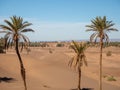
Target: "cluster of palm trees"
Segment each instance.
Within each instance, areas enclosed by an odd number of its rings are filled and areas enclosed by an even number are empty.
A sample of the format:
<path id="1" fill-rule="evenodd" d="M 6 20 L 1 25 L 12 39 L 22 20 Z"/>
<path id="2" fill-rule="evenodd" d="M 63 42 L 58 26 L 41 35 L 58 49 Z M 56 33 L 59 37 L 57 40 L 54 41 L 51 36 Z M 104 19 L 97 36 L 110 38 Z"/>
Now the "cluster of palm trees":
<path id="1" fill-rule="evenodd" d="M 90 42 L 97 42 L 98 37 L 100 40 L 99 39 L 100 49 L 100 54 L 99 69 L 99 90 L 102 90 L 102 55 L 103 47 L 103 43 L 106 42 L 108 43 L 109 42 L 109 38 L 107 34 L 107 32 L 115 31 L 119 31 L 117 29 L 112 27 L 113 25 L 114 27 L 114 23 L 111 22 L 113 21 L 108 21 L 106 20 L 106 16 L 102 17 L 104 18 L 100 17 L 96 17 L 95 19 L 91 20 L 92 24 L 90 25 L 86 25 L 87 28 L 89 28 L 85 31 L 91 31 L 95 32 L 90 36 Z M 77 58 L 72 58 L 74 59 L 70 61 L 70 66 L 74 63 L 73 60 L 75 61 L 75 65 L 73 66 L 77 67 L 79 74 L 78 90 L 82 89 L 81 88 L 80 86 L 81 74 L 81 67 L 83 64 L 84 62 L 86 66 L 87 65 L 85 56 L 84 52 L 85 52 L 87 46 L 86 45 L 78 44 L 78 43 L 73 41 L 73 45 L 72 47 L 76 54 L 75 57 Z"/>
<path id="2" fill-rule="evenodd" d="M 24 84 L 25 90 L 27 90 L 26 79 L 26 75 L 24 66 L 19 50 L 19 42 L 21 41 L 25 42 L 22 44 L 22 48 L 24 45 L 25 47 L 28 46 L 29 40 L 27 36 L 23 35 L 23 33 L 28 32 L 33 32 L 35 31 L 29 28 L 26 28 L 31 25 L 32 25 L 32 24 L 26 21 L 24 23 L 23 18 L 15 16 L 11 16 L 13 17 L 10 17 L 11 21 L 5 20 L 3 21 L 7 24 L 5 25 L 0 25 L 0 26 L 3 30 L 4 31 L 0 31 L 0 33 L 5 33 L 5 37 L 4 35 L 5 41 L 5 47 L 7 50 L 11 44 L 13 45 L 14 43 L 15 47 L 16 53 L 18 57 L 20 64 L 21 71 L 20 69 L 21 74 Z M 103 17 L 96 17 L 95 19 L 91 20 L 91 25 L 86 25 L 87 28 L 89 28 L 85 31 L 91 31 L 95 32 L 91 35 L 90 40 L 91 42 L 95 41 L 93 42 L 99 41 L 97 40 L 99 37 L 100 41 L 99 39 L 100 49 L 100 54 L 99 71 L 100 71 L 99 76 L 100 76 L 99 83 L 99 90 L 102 90 L 102 56 L 103 42 L 108 42 L 109 40 L 109 36 L 108 38 L 107 32 L 114 31 L 119 31 L 116 29 L 111 27 L 114 26 L 114 22 L 113 24 L 112 21 L 107 21 L 105 16 Z M 69 65 L 70 67 L 73 66 L 77 69 L 79 73 L 78 90 L 81 90 L 81 85 L 80 87 L 81 79 L 81 68 L 83 65 L 84 63 L 87 67 L 86 54 L 85 56 L 85 51 L 87 48 L 88 47 L 87 44 L 83 43 L 78 43 L 74 41 L 72 41 L 73 45 L 71 47 L 75 52 L 76 53 L 74 57 L 73 57 L 71 61 L 70 59 Z"/>

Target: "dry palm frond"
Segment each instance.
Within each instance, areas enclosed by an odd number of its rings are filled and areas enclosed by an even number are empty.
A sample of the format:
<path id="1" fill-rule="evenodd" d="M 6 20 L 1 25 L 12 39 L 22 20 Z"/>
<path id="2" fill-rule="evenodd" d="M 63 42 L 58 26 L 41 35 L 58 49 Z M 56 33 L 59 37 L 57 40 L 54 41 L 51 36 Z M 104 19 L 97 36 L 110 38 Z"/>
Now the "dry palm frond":
<path id="1" fill-rule="evenodd" d="M 85 57 L 84 51 L 86 50 L 87 46 L 87 44 L 82 42 L 83 43 L 78 43 L 74 41 L 72 41 L 73 45 L 71 45 L 71 47 L 74 51 L 75 53 L 75 57 L 74 55 L 70 61 L 69 60 L 68 66 L 72 67 L 73 65 L 74 68 L 78 68 L 80 65 L 80 67 L 83 66 L 84 63 L 87 67 L 86 55 Z"/>

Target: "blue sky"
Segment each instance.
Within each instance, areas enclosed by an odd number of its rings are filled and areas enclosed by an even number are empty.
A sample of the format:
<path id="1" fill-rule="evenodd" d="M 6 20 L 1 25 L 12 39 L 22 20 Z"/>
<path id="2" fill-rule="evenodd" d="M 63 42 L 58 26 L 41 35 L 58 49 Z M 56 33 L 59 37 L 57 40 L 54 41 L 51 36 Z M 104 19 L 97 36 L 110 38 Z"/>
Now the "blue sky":
<path id="1" fill-rule="evenodd" d="M 4 24 L 3 23 L 4 19 L 10 19 L 8 18 L 14 15 L 15 15 L 23 17 L 25 21 L 27 21 L 32 23 L 34 24 L 30 27 L 35 30 L 35 33 L 29 33 L 27 34 L 29 38 L 33 41 L 41 41 L 68 40 L 74 40 L 89 39 L 89 38 L 92 33 L 93 32 L 87 32 L 84 30 L 88 29 L 84 26 L 90 24 L 90 20 L 96 17 L 97 16 L 107 16 L 108 21 L 109 20 L 112 20 L 115 24 L 115 26 L 113 26 L 119 30 L 120 30 L 120 0 L 0 0 L 0 23 Z M 110 38 L 115 39 L 120 39 L 120 31 L 118 32 L 113 32 L 109 33 Z"/>

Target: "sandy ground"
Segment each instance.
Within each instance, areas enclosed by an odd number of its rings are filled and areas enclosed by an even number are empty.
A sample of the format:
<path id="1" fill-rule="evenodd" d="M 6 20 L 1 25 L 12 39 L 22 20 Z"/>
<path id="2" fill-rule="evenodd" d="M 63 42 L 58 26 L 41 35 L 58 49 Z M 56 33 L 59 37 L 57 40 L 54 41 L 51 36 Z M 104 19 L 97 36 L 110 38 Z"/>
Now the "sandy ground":
<path id="1" fill-rule="evenodd" d="M 32 52 L 29 53 L 29 55 L 25 52 L 21 53 L 24 63 L 26 69 L 27 81 L 28 90 L 76 90 L 78 79 L 78 75 L 77 71 L 68 67 L 68 62 L 71 58 L 73 54 L 73 51 L 65 47 L 63 48 L 52 48 L 53 52 L 54 53 L 49 53 L 49 48 L 31 48 Z M 120 90 L 120 48 L 111 48 L 104 49 L 103 56 L 103 75 L 107 76 L 106 77 L 105 79 L 103 76 L 103 90 Z M 15 79 L 15 80 L 9 83 L 3 82 L 0 83 L 0 90 L 24 90 L 23 82 L 20 75 L 19 66 L 19 62 L 17 57 L 14 51 L 8 51 L 8 53 L 6 54 L 0 54 L 0 77 L 10 77 Z M 86 55 L 88 63 L 88 67 L 83 67 L 82 70 L 82 87 L 94 88 L 94 90 L 98 90 L 98 82 L 99 76 L 98 78 L 99 72 L 99 49 L 97 48 L 88 48 L 87 52 L 86 50 Z M 114 76 L 117 81 L 109 81 L 108 82 L 107 77 L 111 75 Z M 107 57 L 105 53 L 109 50 L 113 51 L 112 56 Z"/>

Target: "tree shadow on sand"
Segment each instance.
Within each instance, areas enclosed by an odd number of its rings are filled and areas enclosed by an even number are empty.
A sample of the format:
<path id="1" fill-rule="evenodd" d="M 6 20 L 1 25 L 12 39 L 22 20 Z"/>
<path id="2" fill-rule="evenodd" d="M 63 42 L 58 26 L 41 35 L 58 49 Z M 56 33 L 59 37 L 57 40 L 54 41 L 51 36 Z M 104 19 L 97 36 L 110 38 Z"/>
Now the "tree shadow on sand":
<path id="1" fill-rule="evenodd" d="M 15 80 L 14 78 L 8 77 L 0 77 L 0 83 L 3 82 L 9 83 Z"/>
<path id="2" fill-rule="evenodd" d="M 95 90 L 92 88 L 83 88 L 80 90 Z M 78 90 L 78 88 L 73 88 L 75 89 L 69 89 L 72 90 Z"/>
<path id="3" fill-rule="evenodd" d="M 43 85 L 44 88 L 51 88 L 51 87 L 47 85 Z"/>

